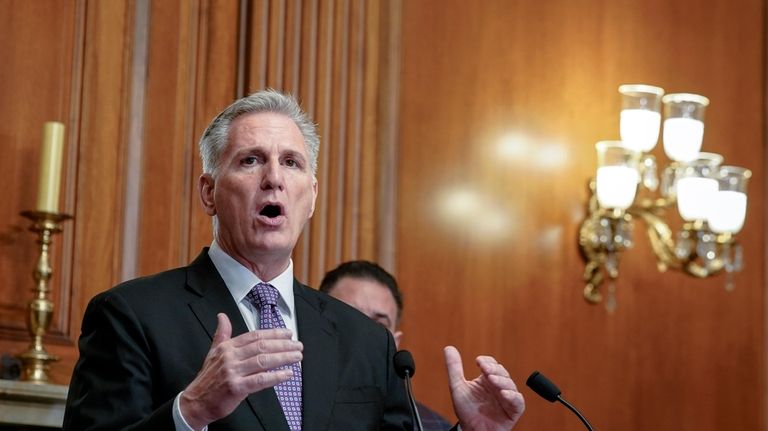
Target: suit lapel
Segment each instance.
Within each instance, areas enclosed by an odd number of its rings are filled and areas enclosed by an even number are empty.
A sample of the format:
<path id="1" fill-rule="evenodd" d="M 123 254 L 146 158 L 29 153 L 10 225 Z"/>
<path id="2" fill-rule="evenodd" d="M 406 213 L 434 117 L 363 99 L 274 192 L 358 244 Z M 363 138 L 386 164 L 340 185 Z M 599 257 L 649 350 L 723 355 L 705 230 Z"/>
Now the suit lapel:
<path id="1" fill-rule="evenodd" d="M 324 430 L 328 428 L 334 401 L 337 383 L 337 363 L 338 359 L 336 332 L 334 324 L 324 314 L 325 299 L 318 293 L 295 281 L 294 288 L 298 335 L 304 346 L 302 366 L 303 386 L 303 431 Z"/>
<path id="2" fill-rule="evenodd" d="M 189 306 L 207 333 L 212 341 L 217 325 L 217 314 L 223 312 L 228 316 L 232 326 L 232 338 L 248 331 L 247 327 L 237 306 L 225 284 L 208 256 L 206 248 L 188 267 L 187 275 L 188 287 L 200 295 L 200 299 L 190 302 Z M 259 421 L 262 429 L 269 430 L 280 430 L 289 431 L 288 426 L 274 389 L 269 388 L 250 395 L 246 399 L 247 403 Z M 250 429 L 255 429 L 255 424 L 251 424 Z"/>

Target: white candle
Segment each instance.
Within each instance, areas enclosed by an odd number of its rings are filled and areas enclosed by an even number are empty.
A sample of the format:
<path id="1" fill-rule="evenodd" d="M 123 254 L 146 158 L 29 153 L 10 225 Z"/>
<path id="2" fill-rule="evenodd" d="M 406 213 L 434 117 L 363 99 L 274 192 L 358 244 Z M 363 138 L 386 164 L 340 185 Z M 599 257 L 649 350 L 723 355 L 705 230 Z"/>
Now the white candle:
<path id="1" fill-rule="evenodd" d="M 63 148 L 64 124 L 57 122 L 46 122 L 43 131 L 43 143 L 41 155 L 37 202 L 37 211 L 58 213 L 58 206 L 61 175 L 61 167 Z"/>
<path id="2" fill-rule="evenodd" d="M 597 168 L 596 187 L 597 200 L 602 208 L 612 208 L 625 209 L 629 208 L 634 200 L 639 179 L 639 175 L 637 170 L 633 168 L 625 166 L 605 166 Z"/>

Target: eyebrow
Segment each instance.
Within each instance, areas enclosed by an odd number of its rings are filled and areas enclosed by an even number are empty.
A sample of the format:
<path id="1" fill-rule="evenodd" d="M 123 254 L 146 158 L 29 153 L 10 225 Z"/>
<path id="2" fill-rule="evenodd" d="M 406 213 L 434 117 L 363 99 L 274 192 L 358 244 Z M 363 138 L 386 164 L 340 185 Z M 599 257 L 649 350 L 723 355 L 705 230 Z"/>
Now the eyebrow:
<path id="1" fill-rule="evenodd" d="M 374 312 L 371 318 L 375 320 L 376 319 L 385 319 L 388 325 L 391 325 L 391 321 L 389 317 L 389 316 L 384 313 L 378 312 Z"/>
<path id="2" fill-rule="evenodd" d="M 291 149 L 287 149 L 280 154 L 282 155 L 289 156 L 295 158 L 303 160 L 301 161 L 306 161 L 307 157 L 301 152 Z"/>

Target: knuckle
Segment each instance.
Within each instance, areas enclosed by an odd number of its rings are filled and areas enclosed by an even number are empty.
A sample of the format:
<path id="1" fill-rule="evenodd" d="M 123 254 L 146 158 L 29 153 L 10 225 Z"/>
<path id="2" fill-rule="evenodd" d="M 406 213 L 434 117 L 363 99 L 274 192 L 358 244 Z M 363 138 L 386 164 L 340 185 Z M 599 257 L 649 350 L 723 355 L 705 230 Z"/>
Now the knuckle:
<path id="1" fill-rule="evenodd" d="M 256 364 L 262 369 L 267 369 L 269 366 L 269 359 L 267 355 L 261 354 L 256 356 L 255 361 L 256 359 Z"/>
<path id="2" fill-rule="evenodd" d="M 264 352 L 268 351 L 268 344 L 266 340 L 260 340 L 256 342 L 256 347 L 259 352 Z"/>
<path id="3" fill-rule="evenodd" d="M 255 376 L 255 378 L 256 384 L 260 387 L 265 387 L 269 384 L 268 377 L 266 373 L 260 373 Z"/>

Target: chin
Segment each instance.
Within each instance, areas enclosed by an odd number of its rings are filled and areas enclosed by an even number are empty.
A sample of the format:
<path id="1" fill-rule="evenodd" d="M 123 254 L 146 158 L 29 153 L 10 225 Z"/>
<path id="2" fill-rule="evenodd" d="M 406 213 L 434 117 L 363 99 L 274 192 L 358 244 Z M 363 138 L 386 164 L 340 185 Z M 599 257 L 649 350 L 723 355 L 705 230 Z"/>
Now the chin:
<path id="1" fill-rule="evenodd" d="M 258 250 L 264 253 L 277 253 L 284 252 L 290 255 L 297 241 L 288 238 L 280 237 L 274 237 L 271 235 L 267 235 L 266 237 L 262 236 L 250 244 L 251 250 Z"/>

